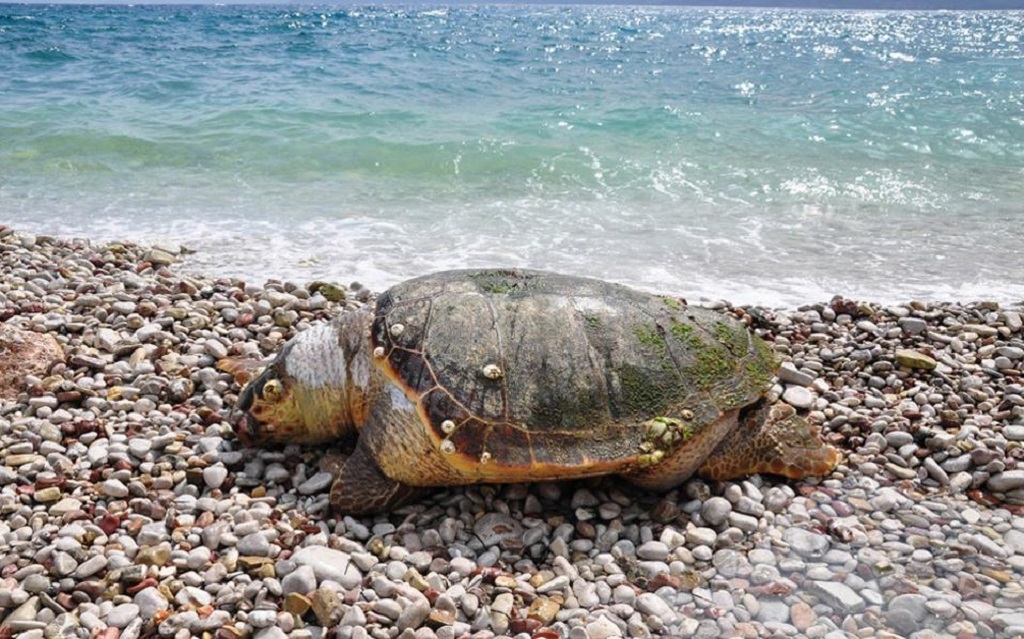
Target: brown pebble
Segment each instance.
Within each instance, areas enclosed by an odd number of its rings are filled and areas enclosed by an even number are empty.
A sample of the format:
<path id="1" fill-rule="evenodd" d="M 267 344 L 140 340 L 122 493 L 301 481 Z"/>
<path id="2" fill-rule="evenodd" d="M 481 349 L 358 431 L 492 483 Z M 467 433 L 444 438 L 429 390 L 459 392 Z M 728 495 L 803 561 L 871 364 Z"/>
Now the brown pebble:
<path id="1" fill-rule="evenodd" d="M 453 611 L 438 609 L 432 609 L 428 615 L 426 622 L 428 626 L 435 629 L 440 627 L 453 625 L 456 621 L 456 617 Z"/>
<path id="2" fill-rule="evenodd" d="M 77 606 L 71 593 L 61 592 L 56 595 L 55 598 L 56 603 L 64 609 L 70 611 Z"/>
<path id="3" fill-rule="evenodd" d="M 1013 576 L 1009 573 L 1005 571 L 992 568 L 982 568 L 981 573 L 1004 584 L 1008 583 L 1013 580 Z"/>
<path id="4" fill-rule="evenodd" d="M 508 628 L 511 634 L 517 635 L 522 633 L 526 633 L 531 635 L 543 626 L 542 622 L 531 618 L 517 618 L 515 619 L 510 619 Z"/>
<path id="5" fill-rule="evenodd" d="M 298 592 L 291 592 L 285 596 L 283 604 L 283 610 L 289 613 L 300 617 L 310 610 L 312 603 L 310 598 Z"/>
<path id="6" fill-rule="evenodd" d="M 326 627 L 338 625 L 343 615 L 342 603 L 337 594 L 332 590 L 324 588 L 320 588 L 313 592 L 311 600 L 311 607 L 316 617 L 320 624 Z"/>
<path id="7" fill-rule="evenodd" d="M 135 560 L 137 564 L 157 566 L 158 567 L 165 565 L 169 559 L 171 554 L 170 545 L 165 543 L 158 546 L 147 546 L 140 549 L 137 554 Z"/>
<path id="8" fill-rule="evenodd" d="M 813 610 L 807 603 L 802 602 L 798 602 L 792 605 L 790 613 L 792 623 L 800 632 L 804 632 L 813 624 L 815 617 Z"/>
<path id="9" fill-rule="evenodd" d="M 512 589 L 516 588 L 518 584 L 516 580 L 513 576 L 507 574 L 503 574 L 496 577 L 494 582 L 497 587 L 507 588 Z"/>
<path id="10" fill-rule="evenodd" d="M 666 586 L 670 587 L 676 590 L 683 588 L 683 581 L 678 577 L 666 572 L 661 572 L 650 579 L 647 585 L 647 589 L 652 592 Z"/>
<path id="11" fill-rule="evenodd" d="M 205 528 L 213 524 L 216 520 L 215 514 L 210 511 L 204 511 L 196 518 L 196 526 L 200 528 Z"/>
<path id="12" fill-rule="evenodd" d="M 245 636 L 245 632 L 242 629 L 232 625 L 226 625 L 217 630 L 216 639 L 241 639 L 241 637 Z"/>
<path id="13" fill-rule="evenodd" d="M 539 597 L 530 604 L 527 614 L 528 618 L 540 621 L 543 626 L 554 620 L 555 616 L 561 608 L 561 605 L 556 601 L 550 598 L 543 597 Z"/>

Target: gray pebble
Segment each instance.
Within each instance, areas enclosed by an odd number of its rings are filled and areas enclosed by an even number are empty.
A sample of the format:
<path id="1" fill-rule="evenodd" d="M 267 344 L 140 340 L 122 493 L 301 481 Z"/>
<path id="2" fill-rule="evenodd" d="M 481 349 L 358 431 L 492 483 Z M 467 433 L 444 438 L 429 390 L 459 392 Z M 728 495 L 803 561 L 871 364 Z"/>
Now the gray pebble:
<path id="1" fill-rule="evenodd" d="M 317 580 L 313 568 L 309 565 L 302 565 L 283 577 L 281 581 L 283 594 L 296 593 L 307 595 L 317 588 Z"/>
<path id="2" fill-rule="evenodd" d="M 701 510 L 701 515 L 706 523 L 711 526 L 719 526 L 725 523 L 729 514 L 732 510 L 732 504 L 726 499 L 722 497 L 711 497 L 703 503 Z"/>

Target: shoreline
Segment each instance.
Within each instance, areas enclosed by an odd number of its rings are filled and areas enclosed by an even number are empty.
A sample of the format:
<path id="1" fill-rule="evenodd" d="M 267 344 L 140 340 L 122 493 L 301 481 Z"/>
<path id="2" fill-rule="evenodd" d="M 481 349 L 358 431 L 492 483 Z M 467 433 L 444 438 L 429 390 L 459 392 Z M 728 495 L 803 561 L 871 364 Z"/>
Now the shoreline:
<path id="1" fill-rule="evenodd" d="M 787 310 L 719 307 L 744 316 L 787 362 L 773 391 L 823 427 L 824 436 L 844 451 L 843 463 L 822 481 L 788 482 L 763 476 L 729 483 L 695 479 L 664 495 L 620 486 L 613 480 L 443 489 L 386 517 L 325 519 L 327 480 L 316 465 L 324 452 L 299 448 L 248 450 L 237 445 L 226 424 L 238 390 L 213 364 L 223 355 L 271 354 L 297 330 L 371 297 L 368 290 L 349 291 L 346 301 L 286 282 L 255 284 L 179 273 L 179 257 L 161 248 L 24 235 L 0 227 L 0 325 L 55 339 L 65 357 L 0 402 L 0 584 L 0 632 L 38 638 L 78 625 L 103 638 L 151 636 L 455 638 L 528 637 L 851 636 L 1012 637 L 1024 630 L 1024 332 L 1022 307 L 981 302 L 880 305 L 834 300 Z"/>

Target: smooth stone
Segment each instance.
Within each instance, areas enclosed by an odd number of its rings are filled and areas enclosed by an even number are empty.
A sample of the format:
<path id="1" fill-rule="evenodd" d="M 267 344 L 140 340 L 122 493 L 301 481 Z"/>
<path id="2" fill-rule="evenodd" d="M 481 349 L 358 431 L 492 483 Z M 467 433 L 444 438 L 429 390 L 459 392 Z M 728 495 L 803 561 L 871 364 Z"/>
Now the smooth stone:
<path id="1" fill-rule="evenodd" d="M 895 359 L 899 365 L 908 368 L 922 370 L 934 370 L 937 366 L 937 361 L 933 358 L 918 351 L 910 349 L 898 349 L 895 354 Z"/>
<path id="2" fill-rule="evenodd" d="M 665 543 L 656 540 L 652 540 L 641 545 L 636 551 L 637 557 L 644 560 L 661 561 L 665 561 L 669 555 L 669 548 Z"/>
<path id="3" fill-rule="evenodd" d="M 809 386 L 814 382 L 815 377 L 809 374 L 799 370 L 791 362 L 785 362 L 780 367 L 777 373 L 779 380 L 786 384 L 792 384 L 804 387 Z"/>
<path id="4" fill-rule="evenodd" d="M 723 497 L 714 496 L 704 501 L 701 508 L 701 515 L 706 523 L 712 526 L 719 526 L 725 523 L 732 509 L 732 503 Z"/>
<path id="5" fill-rule="evenodd" d="M 114 628 L 124 629 L 135 619 L 140 616 L 140 607 L 133 603 L 125 603 L 113 607 L 106 616 L 106 623 Z"/>
<path id="6" fill-rule="evenodd" d="M 227 477 L 228 473 L 228 469 L 221 465 L 215 465 L 205 468 L 202 473 L 204 482 L 210 489 L 220 489 Z"/>
<path id="7" fill-rule="evenodd" d="M 310 566 L 318 580 L 331 580 L 340 584 L 346 589 L 356 587 L 363 578 L 357 567 L 350 562 L 350 558 L 348 554 L 341 551 L 321 546 L 307 546 L 301 548 L 294 553 L 291 558 L 296 564 Z"/>
<path id="8" fill-rule="evenodd" d="M 156 587 L 147 587 L 135 594 L 134 601 L 135 605 L 138 607 L 140 616 L 146 620 L 152 619 L 158 612 L 169 608 L 169 603 Z"/>
<path id="9" fill-rule="evenodd" d="M 691 546 L 702 546 L 713 547 L 717 540 L 717 533 L 713 528 L 699 527 L 695 527 L 686 529 L 685 536 L 687 544 Z"/>
<path id="10" fill-rule="evenodd" d="M 654 593 L 644 593 L 637 596 L 634 602 L 634 607 L 641 613 L 657 617 L 665 623 L 670 625 L 677 622 L 678 615 L 663 598 Z"/>
<path id="11" fill-rule="evenodd" d="M 795 408 L 803 410 L 809 409 L 813 405 L 815 400 L 815 396 L 813 392 L 803 386 L 792 385 L 786 388 L 782 396 L 782 400 Z"/>
<path id="12" fill-rule="evenodd" d="M 315 572 L 312 566 L 308 565 L 301 565 L 289 574 L 284 576 L 281 581 L 283 594 L 296 593 L 306 595 L 316 589 L 317 583 Z"/>
<path id="13" fill-rule="evenodd" d="M 320 471 L 299 485 L 297 489 L 300 495 L 311 495 L 325 491 L 334 481 L 334 476 L 331 472 Z"/>
<path id="14" fill-rule="evenodd" d="M 998 473 L 989 478 L 987 482 L 988 488 L 995 492 L 1004 493 L 1024 487 L 1024 470 L 1011 470 Z"/>
<path id="15" fill-rule="evenodd" d="M 929 614 L 925 605 L 928 599 L 924 596 L 917 594 L 903 594 L 895 597 L 890 601 L 885 615 L 887 623 L 895 629 L 905 634 L 909 634 L 918 628 L 922 620 Z"/>
<path id="16" fill-rule="evenodd" d="M 807 603 L 800 601 L 792 605 L 790 609 L 790 621 L 795 628 L 800 632 L 806 632 L 815 621 L 816 617 L 812 607 Z"/>
<path id="17" fill-rule="evenodd" d="M 920 334 L 927 330 L 928 324 L 925 320 L 915 317 L 900 317 L 897 321 L 904 334 L 912 336 Z"/>
<path id="18" fill-rule="evenodd" d="M 794 552 L 804 557 L 811 558 L 820 558 L 827 552 L 830 546 L 829 538 L 823 535 L 798 528 L 788 528 L 783 535 L 784 540 Z"/>
<path id="19" fill-rule="evenodd" d="M 1018 425 L 1014 424 L 1004 426 L 1002 432 L 1003 436 L 1009 441 L 1024 441 L 1024 425 Z"/>
<path id="20" fill-rule="evenodd" d="M 270 544 L 266 536 L 261 532 L 254 532 L 243 537 L 237 542 L 236 547 L 239 553 L 245 556 L 265 557 L 269 555 L 270 549 Z"/>
<path id="21" fill-rule="evenodd" d="M 623 636 L 622 631 L 619 627 L 604 614 L 600 614 L 597 618 L 585 625 L 586 635 L 589 639 L 609 639 Z"/>
<path id="22" fill-rule="evenodd" d="M 128 444 L 129 452 L 135 457 L 141 459 L 145 457 L 152 449 L 152 443 L 149 439 L 143 438 L 133 438 Z"/>
<path id="23" fill-rule="evenodd" d="M 811 581 L 810 585 L 813 590 L 827 605 L 844 613 L 857 613 L 863 611 L 866 606 L 866 600 L 844 583 L 825 581 Z"/>
<path id="24" fill-rule="evenodd" d="M 58 501 L 47 509 L 50 515 L 59 518 L 67 514 L 81 509 L 82 505 L 82 502 L 75 498 L 67 497 Z"/>
<path id="25" fill-rule="evenodd" d="M 402 631 L 410 628 L 414 629 L 420 626 L 427 618 L 431 610 L 430 602 L 425 597 L 415 597 L 412 602 L 404 607 L 395 621 L 395 627 Z"/>
<path id="26" fill-rule="evenodd" d="M 561 591 L 571 584 L 568 577 L 564 575 L 559 575 L 537 587 L 536 592 L 539 594 L 544 594 Z"/>
<path id="27" fill-rule="evenodd" d="M 997 623 L 1004 627 L 1024 628 L 1024 612 L 1020 611 L 1011 611 L 1009 612 L 1000 612 L 992 616 L 992 621 Z"/>
<path id="28" fill-rule="evenodd" d="M 474 532 L 485 547 L 495 546 L 506 540 L 518 540 L 522 538 L 523 532 L 522 525 L 510 516 L 499 513 L 487 513 L 478 519 L 473 526 Z"/>
<path id="29" fill-rule="evenodd" d="M 760 605 L 760 609 L 756 617 L 758 621 L 764 623 L 769 622 L 788 623 L 790 619 L 790 606 L 783 601 L 775 599 L 763 599 L 759 601 Z"/>
<path id="30" fill-rule="evenodd" d="M 79 565 L 75 571 L 75 579 L 86 579 L 105 569 L 108 563 L 108 559 L 102 555 L 95 555 Z"/>
<path id="31" fill-rule="evenodd" d="M 273 610 L 254 610 L 249 613 L 248 618 L 249 624 L 258 629 L 269 627 L 277 623 L 277 613 Z"/>
<path id="32" fill-rule="evenodd" d="M 119 499 L 129 496 L 129 489 L 120 481 L 116 479 L 110 479 L 103 482 L 101 486 L 102 493 L 113 498 Z"/>
<path id="33" fill-rule="evenodd" d="M 1024 554 L 1024 530 L 1011 529 L 1004 532 L 1004 543 L 1015 552 L 1019 554 Z"/>

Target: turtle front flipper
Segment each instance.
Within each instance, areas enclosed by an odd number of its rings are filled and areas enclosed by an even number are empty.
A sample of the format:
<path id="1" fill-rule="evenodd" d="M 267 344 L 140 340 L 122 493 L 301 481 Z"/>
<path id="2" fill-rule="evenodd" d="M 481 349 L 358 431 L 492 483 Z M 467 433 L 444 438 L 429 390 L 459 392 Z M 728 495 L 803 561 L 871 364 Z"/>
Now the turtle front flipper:
<path id="1" fill-rule="evenodd" d="M 331 504 L 340 515 L 360 515 L 385 512 L 399 505 L 419 493 L 420 489 L 393 480 L 385 475 L 361 438 L 353 452 L 344 463 L 331 488 L 330 495 Z"/>
<path id="2" fill-rule="evenodd" d="M 799 416 L 789 404 L 768 405 L 763 402 L 748 410 L 742 417 L 740 426 L 715 449 L 698 471 L 701 475 L 718 480 L 732 479 L 758 473 L 776 474 L 791 479 L 800 479 L 828 474 L 840 460 L 838 451 L 821 440 L 819 431 Z"/>

